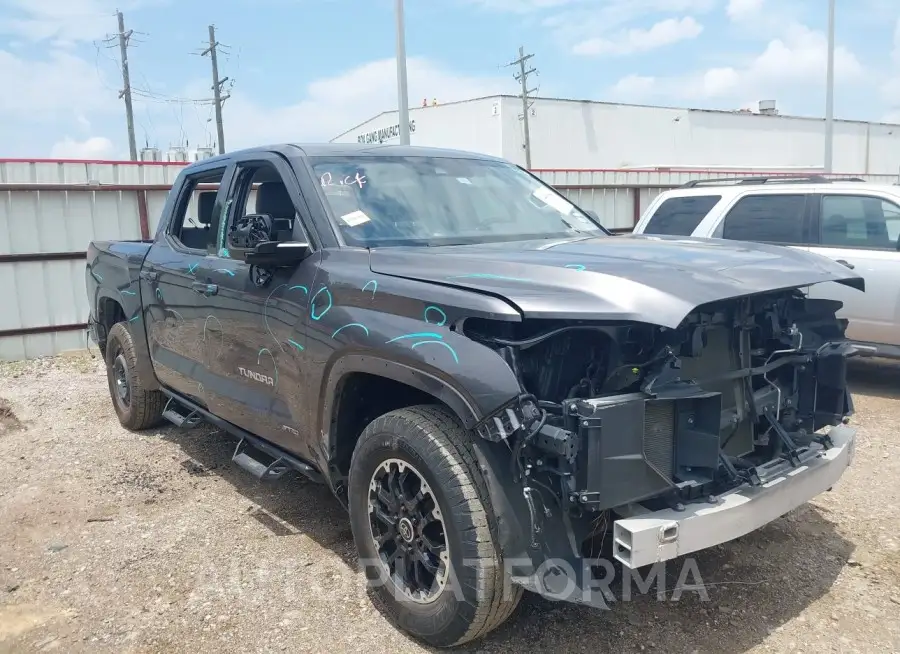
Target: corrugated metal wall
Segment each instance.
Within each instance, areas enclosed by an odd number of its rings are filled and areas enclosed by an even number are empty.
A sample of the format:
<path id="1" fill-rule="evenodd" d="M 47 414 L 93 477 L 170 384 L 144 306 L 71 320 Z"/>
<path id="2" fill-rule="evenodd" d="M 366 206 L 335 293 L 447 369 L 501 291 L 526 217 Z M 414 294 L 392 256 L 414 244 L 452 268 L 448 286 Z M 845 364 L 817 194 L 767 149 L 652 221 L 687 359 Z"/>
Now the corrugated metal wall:
<path id="1" fill-rule="evenodd" d="M 181 169 L 181 164 L 0 160 L 0 286 L 4 299 L 0 315 L 0 360 L 10 360 L 48 355 L 85 346 L 84 328 L 88 315 L 84 279 L 84 257 L 89 241 L 148 238 L 154 233 L 170 186 Z M 542 170 L 534 172 L 584 209 L 596 211 L 608 228 L 628 232 L 656 194 L 694 179 L 741 175 L 732 171 L 668 170 Z M 870 181 L 895 183 L 895 176 L 869 176 Z"/>

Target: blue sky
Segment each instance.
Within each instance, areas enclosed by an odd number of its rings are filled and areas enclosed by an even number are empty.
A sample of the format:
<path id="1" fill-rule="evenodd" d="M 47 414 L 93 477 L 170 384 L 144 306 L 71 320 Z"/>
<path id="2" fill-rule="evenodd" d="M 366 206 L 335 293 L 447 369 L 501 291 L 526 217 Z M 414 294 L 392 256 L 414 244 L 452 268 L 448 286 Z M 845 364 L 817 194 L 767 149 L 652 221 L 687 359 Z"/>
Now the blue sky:
<path id="1" fill-rule="evenodd" d="M 0 106 L 0 156 L 123 157 L 127 147 L 117 50 L 102 40 L 116 31 L 114 10 L 121 7 L 136 42 L 129 49 L 138 140 L 165 148 L 186 139 L 191 145 L 206 144 L 215 132 L 211 119 L 209 60 L 199 56 L 210 23 L 216 24 L 219 40 L 229 46 L 220 63 L 221 72 L 235 82 L 225 108 L 226 145 L 230 148 L 283 140 L 314 141 L 328 139 L 396 103 L 393 0 L 180 0 L 0 0 L 0 83 L 5 91 Z M 411 105 L 428 96 L 444 102 L 517 89 L 508 64 L 522 44 L 535 58 L 541 95 L 680 106 L 732 109 L 754 106 L 759 99 L 775 99 L 782 113 L 822 116 L 824 101 L 826 0 L 405 0 Z M 836 116 L 872 120 L 900 120 L 900 2 L 896 0 L 837 0 Z"/>

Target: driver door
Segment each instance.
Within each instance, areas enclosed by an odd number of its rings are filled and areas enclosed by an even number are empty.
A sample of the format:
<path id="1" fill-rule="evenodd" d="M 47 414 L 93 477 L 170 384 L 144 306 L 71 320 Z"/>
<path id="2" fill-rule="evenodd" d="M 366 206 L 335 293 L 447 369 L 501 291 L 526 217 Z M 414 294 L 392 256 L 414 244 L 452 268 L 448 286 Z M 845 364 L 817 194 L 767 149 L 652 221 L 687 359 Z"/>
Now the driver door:
<path id="1" fill-rule="evenodd" d="M 311 459 L 309 421 L 305 413 L 308 365 L 305 343 L 309 301 L 309 289 L 313 288 L 320 254 L 310 241 L 302 216 L 306 215 L 298 183 L 289 165 L 281 157 L 254 152 L 251 159 L 239 160 L 218 227 L 219 242 L 204 262 L 202 277 L 208 288 L 210 312 L 204 322 L 211 382 L 216 386 L 206 389 L 208 403 L 215 414 L 304 458 Z M 244 262 L 241 238 L 233 238 L 235 226 L 247 215 L 268 215 L 273 225 L 272 240 L 310 243 L 310 255 L 294 267 L 261 270 Z"/>

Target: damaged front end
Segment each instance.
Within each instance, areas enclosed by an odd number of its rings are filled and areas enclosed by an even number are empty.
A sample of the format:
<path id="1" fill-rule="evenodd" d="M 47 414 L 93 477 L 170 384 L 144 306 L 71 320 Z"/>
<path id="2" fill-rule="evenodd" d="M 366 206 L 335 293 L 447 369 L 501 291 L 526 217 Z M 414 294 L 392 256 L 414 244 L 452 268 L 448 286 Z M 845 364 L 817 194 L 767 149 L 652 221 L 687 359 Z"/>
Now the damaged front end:
<path id="1" fill-rule="evenodd" d="M 799 290 L 720 301 L 694 310 L 676 330 L 643 323 L 621 324 L 541 320 L 512 324 L 472 318 L 464 325 L 466 335 L 496 350 L 518 376 L 523 392 L 477 425 L 479 436 L 507 447 L 508 469 L 494 474 L 508 496 L 516 496 L 502 522 L 519 525 L 521 545 L 508 547 L 514 581 L 547 596 L 602 606 L 606 602 L 591 590 L 591 550 L 612 525 L 613 557 L 629 569 L 662 561 L 736 538 L 763 525 L 826 490 L 839 478 L 851 459 L 855 432 L 844 424 L 854 408 L 845 381 L 846 359 L 856 351 L 844 338 L 846 322 L 835 318 L 840 302 L 806 298 Z"/>

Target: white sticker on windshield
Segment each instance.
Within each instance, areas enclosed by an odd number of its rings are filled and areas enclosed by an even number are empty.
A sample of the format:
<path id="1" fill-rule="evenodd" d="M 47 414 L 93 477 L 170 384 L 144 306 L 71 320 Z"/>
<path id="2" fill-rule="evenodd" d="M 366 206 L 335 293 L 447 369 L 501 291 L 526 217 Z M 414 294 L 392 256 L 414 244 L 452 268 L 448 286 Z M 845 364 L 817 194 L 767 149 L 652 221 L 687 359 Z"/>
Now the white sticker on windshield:
<path id="1" fill-rule="evenodd" d="M 573 205 L 564 198 L 556 194 L 548 188 L 541 186 L 533 190 L 533 196 L 565 215 L 569 215 L 574 209 Z"/>
<path id="2" fill-rule="evenodd" d="M 357 210 L 341 216 L 341 220 L 347 225 L 353 227 L 363 224 L 371 220 L 365 213 L 359 210 Z"/>
<path id="3" fill-rule="evenodd" d="M 456 177 L 457 181 L 463 184 L 471 185 L 472 183 L 469 179 L 462 177 Z"/>

